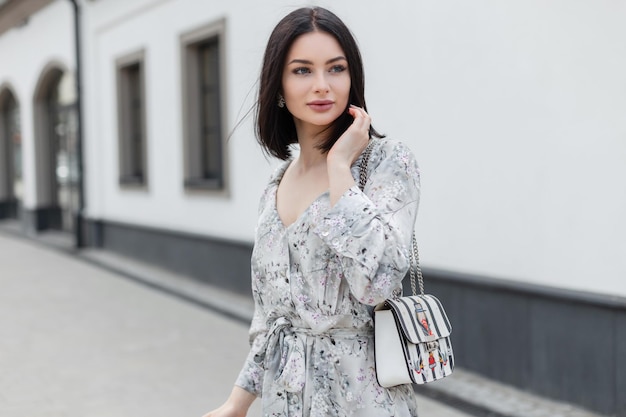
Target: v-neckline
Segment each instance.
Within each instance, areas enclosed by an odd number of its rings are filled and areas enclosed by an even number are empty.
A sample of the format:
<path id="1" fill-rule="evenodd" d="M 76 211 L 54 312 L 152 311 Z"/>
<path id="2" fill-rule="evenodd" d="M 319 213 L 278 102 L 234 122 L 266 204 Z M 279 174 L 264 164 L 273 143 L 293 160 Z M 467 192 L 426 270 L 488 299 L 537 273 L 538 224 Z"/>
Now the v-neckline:
<path id="1" fill-rule="evenodd" d="M 277 204 L 277 191 L 278 187 L 277 184 L 274 188 L 273 209 L 275 215 L 278 222 L 284 230 L 288 230 L 296 224 L 300 223 L 303 217 L 310 211 L 311 207 L 319 201 L 325 196 L 329 194 L 328 189 L 319 195 L 302 211 L 294 221 L 288 225 L 283 221 L 278 211 Z"/>
<path id="2" fill-rule="evenodd" d="M 329 194 L 329 190 L 324 191 L 315 198 L 297 217 L 293 222 L 288 225 L 282 219 L 278 210 L 277 198 L 279 185 L 286 171 L 290 165 L 294 160 L 290 160 L 285 163 L 283 167 L 278 173 L 275 179 L 274 183 L 272 200 L 273 204 L 273 211 L 277 220 L 280 225 L 284 230 L 288 230 L 294 225 L 300 222 L 303 217 L 308 213 L 312 206 L 318 202 L 323 197 Z"/>

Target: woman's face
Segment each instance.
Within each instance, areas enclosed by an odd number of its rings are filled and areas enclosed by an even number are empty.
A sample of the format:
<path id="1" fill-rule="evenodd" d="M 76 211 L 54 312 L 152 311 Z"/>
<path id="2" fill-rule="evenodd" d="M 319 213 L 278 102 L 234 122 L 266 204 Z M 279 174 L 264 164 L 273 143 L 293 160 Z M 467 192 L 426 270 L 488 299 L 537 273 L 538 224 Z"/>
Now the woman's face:
<path id="1" fill-rule="evenodd" d="M 282 81 L 283 94 L 287 108 L 293 116 L 298 134 L 310 131 L 317 133 L 337 119 L 347 109 L 351 83 L 347 62 L 344 52 L 335 38 L 324 32 L 312 32 L 299 36 L 293 43 L 288 53 L 283 70 Z"/>

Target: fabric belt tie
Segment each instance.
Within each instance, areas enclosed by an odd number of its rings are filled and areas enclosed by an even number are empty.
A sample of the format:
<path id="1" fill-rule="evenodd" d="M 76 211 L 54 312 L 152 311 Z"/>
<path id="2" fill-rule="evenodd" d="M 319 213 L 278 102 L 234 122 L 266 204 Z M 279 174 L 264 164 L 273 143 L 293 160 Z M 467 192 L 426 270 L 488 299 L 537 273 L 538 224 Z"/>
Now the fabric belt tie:
<path id="1" fill-rule="evenodd" d="M 353 336 L 360 334 L 367 335 L 367 331 L 351 329 L 335 329 L 322 333 L 315 333 L 311 328 L 294 328 L 287 317 L 278 317 L 269 327 L 265 342 L 259 353 L 255 358 L 255 362 L 262 366 L 265 370 L 264 374 L 262 392 L 266 393 L 272 391 L 283 390 L 282 395 L 278 395 L 279 401 L 274 401 L 270 403 L 272 396 L 268 395 L 262 396 L 264 415 L 273 416 L 287 415 L 287 393 L 301 392 L 304 387 L 306 378 L 306 352 L 305 338 L 297 335 L 316 336 L 346 335 Z"/>
<path id="2" fill-rule="evenodd" d="M 287 318 L 280 317 L 273 322 L 268 332 L 264 348 L 265 354 L 263 365 L 265 371 L 264 386 L 268 382 L 273 381 L 273 385 L 282 388 L 288 392 L 296 392 L 301 391 L 304 386 L 305 380 L 305 351 L 304 338 L 298 338 L 296 333 L 309 333 L 304 329 L 295 329 Z"/>

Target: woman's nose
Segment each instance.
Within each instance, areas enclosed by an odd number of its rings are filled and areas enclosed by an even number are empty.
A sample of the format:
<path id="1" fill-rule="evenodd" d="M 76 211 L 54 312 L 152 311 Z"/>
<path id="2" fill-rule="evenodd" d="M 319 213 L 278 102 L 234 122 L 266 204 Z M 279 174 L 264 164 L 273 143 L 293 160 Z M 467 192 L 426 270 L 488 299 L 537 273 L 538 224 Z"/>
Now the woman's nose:
<path id="1" fill-rule="evenodd" d="M 329 91 L 329 85 L 325 72 L 318 72 L 315 77 L 314 82 L 314 90 L 316 93 L 320 92 L 324 92 L 324 93 Z"/>

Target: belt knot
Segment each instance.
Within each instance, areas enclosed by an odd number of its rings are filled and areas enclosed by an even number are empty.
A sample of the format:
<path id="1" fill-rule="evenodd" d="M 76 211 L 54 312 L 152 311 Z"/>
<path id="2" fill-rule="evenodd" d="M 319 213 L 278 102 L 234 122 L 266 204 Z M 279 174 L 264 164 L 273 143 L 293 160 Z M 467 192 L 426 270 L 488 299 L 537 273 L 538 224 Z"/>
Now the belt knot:
<path id="1" fill-rule="evenodd" d="M 290 320 L 285 317 L 279 317 L 270 325 L 264 346 L 255 359 L 257 363 L 262 364 L 265 370 L 264 385 L 268 382 L 283 388 L 287 392 L 300 392 L 304 386 L 305 380 L 305 347 L 303 338 L 298 338 L 296 332 L 292 326 Z"/>

